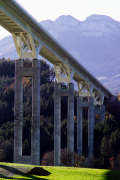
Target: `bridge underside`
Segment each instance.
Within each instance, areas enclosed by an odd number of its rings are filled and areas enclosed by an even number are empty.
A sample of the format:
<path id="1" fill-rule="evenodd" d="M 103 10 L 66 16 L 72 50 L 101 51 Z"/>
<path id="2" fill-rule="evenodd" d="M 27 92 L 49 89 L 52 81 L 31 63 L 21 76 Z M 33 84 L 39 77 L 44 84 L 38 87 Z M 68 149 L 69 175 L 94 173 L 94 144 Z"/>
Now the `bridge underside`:
<path id="1" fill-rule="evenodd" d="M 108 90 L 93 76 L 69 53 L 56 41 L 50 35 L 50 34 L 43 29 L 19 4 L 12 0 L 0 0 L 0 24 L 7 30 L 12 34 L 19 59 L 16 63 L 16 68 L 20 61 L 25 58 L 37 58 L 39 54 L 46 59 L 54 65 L 57 83 L 68 83 L 69 87 L 73 79 L 76 81 L 78 86 L 79 97 L 89 97 L 89 102 L 85 103 L 89 105 L 89 140 L 90 146 L 89 154 L 93 154 L 93 145 L 94 139 L 93 135 L 94 123 L 94 105 L 99 105 L 102 107 L 105 97 L 108 98 L 112 96 L 111 92 Z M 28 158 L 26 161 L 32 164 L 39 164 L 39 160 L 40 154 L 40 135 L 39 137 L 40 131 L 39 122 L 40 120 L 40 94 L 39 90 L 40 84 L 38 76 L 39 72 L 33 70 L 34 68 L 29 70 L 22 67 L 19 71 L 20 75 L 16 69 L 16 75 L 15 106 L 15 118 L 17 114 L 20 119 L 20 127 L 15 126 L 14 135 L 15 139 L 14 152 L 14 161 L 17 162 L 25 161 L 25 159 L 25 157 L 22 157 L 22 120 L 22 82 L 21 78 L 26 74 L 28 74 L 33 77 L 33 81 L 37 81 L 36 85 L 33 83 L 33 104 L 32 102 L 33 110 L 32 108 L 33 116 L 33 121 L 34 131 L 35 137 L 33 137 L 31 151 L 32 149 L 32 159 Z M 55 113 L 55 165 L 59 165 L 60 149 L 60 129 L 58 129 L 60 126 L 60 112 L 58 117 Z M 68 133 L 69 131 L 68 140 L 68 150 L 74 151 L 73 144 L 74 132 L 73 128 L 74 124 L 74 115 L 68 113 Z M 78 119 L 78 137 L 79 145 L 78 149 L 80 149 L 81 139 L 81 128 L 82 124 L 81 115 L 78 113 L 78 117 L 81 119 Z M 56 106 L 60 106 L 60 97 L 61 97 L 60 93 L 55 102 Z M 73 102 L 74 101 L 70 100 L 69 109 L 72 105 L 72 109 L 70 109 L 70 113 L 74 112 L 73 111 Z M 82 106 L 80 104 L 80 110 L 78 106 L 78 112 L 80 111 Z M 70 95 L 66 95 L 70 98 L 69 99 L 74 97 Z M 59 124 L 57 124 L 57 117 L 59 120 Z M 59 108 L 54 110 L 59 112 Z M 57 104 L 58 99 L 59 99 L 59 103 Z M 81 154 L 81 149 L 79 153 Z"/>
<path id="2" fill-rule="evenodd" d="M 17 52 L 19 58 L 37 58 L 38 55 L 40 55 L 46 59 L 54 65 L 55 69 L 56 76 L 57 82 L 65 82 L 70 83 L 73 79 L 82 86 L 82 87 L 81 91 L 79 87 L 78 85 L 79 91 L 83 97 L 83 93 L 84 94 L 82 91 L 88 91 L 89 95 L 95 94 L 93 95 L 96 96 L 103 98 L 103 96 L 109 98 L 112 94 L 95 78 L 73 57 L 56 41 L 55 41 L 53 37 L 51 37 L 49 33 L 44 30 L 26 11 L 17 3 L 15 1 L 11 1 L 7 0 L 6 1 L 0 0 L 0 24 L 8 31 L 12 34 L 15 44 Z"/>

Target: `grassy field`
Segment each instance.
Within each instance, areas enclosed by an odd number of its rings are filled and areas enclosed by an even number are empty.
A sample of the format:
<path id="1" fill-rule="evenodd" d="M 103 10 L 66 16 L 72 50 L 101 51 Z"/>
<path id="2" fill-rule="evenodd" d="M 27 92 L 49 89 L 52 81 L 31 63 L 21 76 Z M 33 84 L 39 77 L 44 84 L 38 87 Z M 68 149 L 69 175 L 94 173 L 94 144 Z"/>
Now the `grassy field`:
<path id="1" fill-rule="evenodd" d="M 82 168 L 58 167 L 41 167 L 43 168 L 51 173 L 49 176 L 42 176 L 28 175 L 25 173 L 36 166 L 28 165 L 13 164 L 7 163 L 0 163 L 0 180 L 11 179 L 25 180 L 23 179 L 32 180 L 39 180 L 37 179 L 46 180 L 120 180 L 120 169 L 119 171 L 113 170 L 105 170 L 95 169 Z"/>

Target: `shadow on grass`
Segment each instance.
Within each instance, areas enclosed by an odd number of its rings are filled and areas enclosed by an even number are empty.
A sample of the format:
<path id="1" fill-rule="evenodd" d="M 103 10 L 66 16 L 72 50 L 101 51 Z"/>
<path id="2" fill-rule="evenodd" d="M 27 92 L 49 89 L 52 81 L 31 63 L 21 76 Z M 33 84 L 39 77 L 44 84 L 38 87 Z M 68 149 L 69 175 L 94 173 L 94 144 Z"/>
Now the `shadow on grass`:
<path id="1" fill-rule="evenodd" d="M 45 180 L 47 179 L 42 177 L 38 176 L 40 177 L 36 177 L 33 175 L 28 175 L 26 174 L 14 167 L 4 166 L 6 165 L 0 165 L 0 169 L 1 168 L 8 171 L 10 173 L 15 175 L 12 176 L 17 176 L 18 175 L 23 177 L 23 179 L 30 180 L 39 180 L 37 179 L 41 180 Z M 0 179 L 18 179 L 18 180 L 22 178 L 16 177 L 17 178 L 11 177 L 9 177 L 2 174 L 0 174 Z"/>
<path id="2" fill-rule="evenodd" d="M 109 170 L 105 175 L 105 180 L 120 180 L 120 170 Z"/>

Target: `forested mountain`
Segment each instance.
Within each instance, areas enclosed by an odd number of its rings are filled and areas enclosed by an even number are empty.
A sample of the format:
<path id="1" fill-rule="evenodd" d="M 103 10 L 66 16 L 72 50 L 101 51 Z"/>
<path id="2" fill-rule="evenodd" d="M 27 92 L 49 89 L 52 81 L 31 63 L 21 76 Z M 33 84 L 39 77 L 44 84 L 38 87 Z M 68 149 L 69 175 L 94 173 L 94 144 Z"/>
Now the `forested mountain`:
<path id="1" fill-rule="evenodd" d="M 106 112 L 109 112 L 104 122 L 96 124 L 94 134 L 95 132 L 95 140 L 94 147 L 95 155 L 93 160 L 92 158 L 92 163 L 93 167 L 98 168 L 113 168 L 114 163 L 114 168 L 118 168 L 120 161 L 120 144 L 119 146 L 120 138 L 120 103 L 116 97 L 115 103 L 105 102 L 106 106 Z M 13 162 L 13 133 L 14 124 L 13 126 L 14 118 L 14 71 L 15 67 L 14 61 L 6 60 L 0 60 L 0 161 Z M 51 150 L 53 156 L 54 143 L 54 81 L 55 75 L 54 71 L 46 62 L 42 60 L 41 63 L 41 100 L 40 104 L 41 114 L 41 124 L 40 128 L 41 140 L 40 144 L 41 154 L 41 160 L 46 156 L 46 161 L 44 158 L 44 164 L 51 165 L 48 163 L 53 163 L 53 157 L 51 154 Z M 23 122 L 23 155 L 30 155 L 31 139 L 31 123 L 32 97 L 31 99 L 32 91 L 32 81 L 30 77 L 24 77 L 23 80 L 24 94 L 23 95 L 24 102 L 23 115 L 24 113 Z M 61 134 L 61 148 L 63 149 L 67 147 L 67 97 L 62 97 L 62 105 Z M 83 111 L 83 153 L 86 157 L 88 153 L 88 125 L 87 116 L 88 109 L 84 108 Z M 77 150 L 77 126 L 76 107 L 77 103 L 75 94 L 75 118 L 74 122 L 75 136 L 75 153 Z M 112 165 L 110 164 L 112 159 Z M 85 164 L 81 165 L 85 167 Z"/>
<path id="2" fill-rule="evenodd" d="M 114 93 L 120 90 L 120 77 L 119 79 L 120 65 L 120 22 L 116 21 L 108 16 L 98 15 L 91 15 L 83 21 L 80 21 L 71 16 L 61 16 L 54 21 L 48 20 L 40 22 L 40 23 L 48 32 L 51 35 L 67 50 L 89 71 L 96 77 L 110 90 Z M 0 58 L 8 58 L 12 59 L 17 58 L 17 56 L 13 41 L 11 36 L 7 37 L 0 41 Z"/>

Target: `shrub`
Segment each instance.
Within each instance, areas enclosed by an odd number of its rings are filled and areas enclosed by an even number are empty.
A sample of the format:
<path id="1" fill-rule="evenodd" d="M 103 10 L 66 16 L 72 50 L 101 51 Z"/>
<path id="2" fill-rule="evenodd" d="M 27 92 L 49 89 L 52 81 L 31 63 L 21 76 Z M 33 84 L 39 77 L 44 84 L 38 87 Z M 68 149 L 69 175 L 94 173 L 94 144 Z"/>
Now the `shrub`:
<path id="1" fill-rule="evenodd" d="M 83 156 L 78 156 L 77 153 L 71 153 L 73 152 L 68 153 L 67 148 L 63 148 L 65 149 L 61 149 L 61 164 L 59 165 L 68 166 L 83 167 L 85 167 L 85 157 Z M 54 164 L 54 149 L 53 151 L 49 151 L 44 154 L 43 157 L 41 165 L 44 166 L 53 166 Z"/>
<path id="2" fill-rule="evenodd" d="M 94 166 L 94 159 L 93 155 L 91 155 L 87 157 L 86 160 L 86 167 L 91 168 L 95 167 Z"/>
<path id="3" fill-rule="evenodd" d="M 115 169 L 116 169 L 120 170 L 120 152 L 115 159 L 114 163 L 115 167 Z"/>
<path id="4" fill-rule="evenodd" d="M 94 168 L 103 169 L 104 167 L 104 158 L 102 157 L 98 157 L 100 158 L 95 158 L 94 163 Z"/>
<path id="5" fill-rule="evenodd" d="M 86 167 L 85 157 L 84 156 L 80 156 L 76 153 L 74 153 L 74 167 Z"/>
<path id="6" fill-rule="evenodd" d="M 44 152 L 43 158 L 41 164 L 43 166 L 54 166 L 54 151 L 49 151 L 45 153 Z"/>
<path id="7" fill-rule="evenodd" d="M 67 148 L 65 148 L 61 150 L 61 164 L 63 164 L 65 166 L 73 166 L 73 163 L 74 153 L 70 152 L 71 153 L 68 153 Z"/>
<path id="8" fill-rule="evenodd" d="M 110 169 L 114 169 L 114 157 L 110 157 L 112 158 L 109 158 Z"/>

